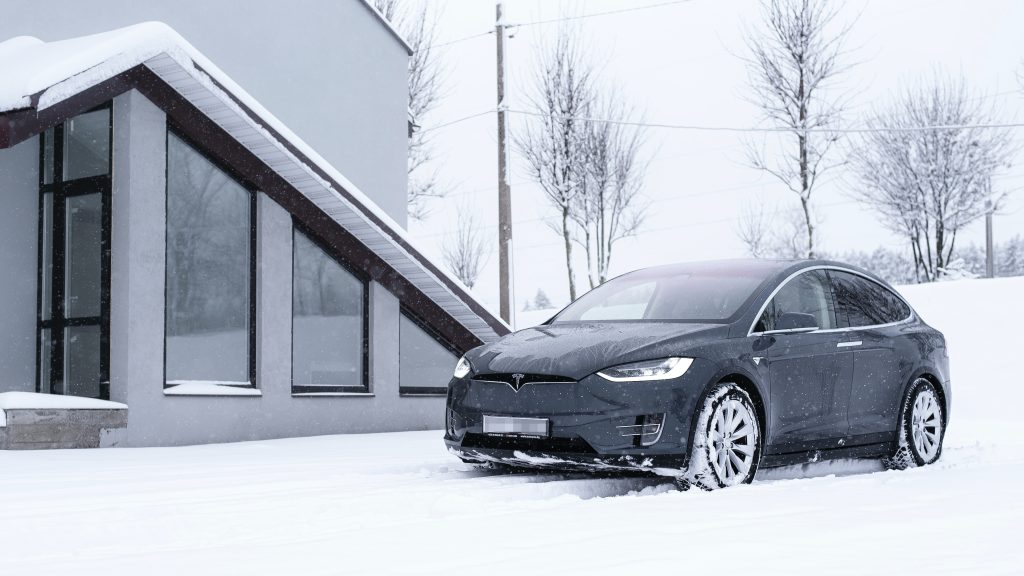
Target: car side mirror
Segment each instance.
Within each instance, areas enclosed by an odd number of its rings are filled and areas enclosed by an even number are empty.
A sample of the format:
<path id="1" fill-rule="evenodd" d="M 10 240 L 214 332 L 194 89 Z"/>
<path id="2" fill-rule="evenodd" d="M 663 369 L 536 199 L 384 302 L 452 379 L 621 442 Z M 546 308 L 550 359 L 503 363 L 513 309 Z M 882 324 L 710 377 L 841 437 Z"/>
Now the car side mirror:
<path id="1" fill-rule="evenodd" d="M 786 312 L 781 315 L 776 324 L 774 331 L 778 332 L 785 331 L 811 331 L 819 329 L 818 322 L 814 315 L 810 314 L 790 312 Z"/>

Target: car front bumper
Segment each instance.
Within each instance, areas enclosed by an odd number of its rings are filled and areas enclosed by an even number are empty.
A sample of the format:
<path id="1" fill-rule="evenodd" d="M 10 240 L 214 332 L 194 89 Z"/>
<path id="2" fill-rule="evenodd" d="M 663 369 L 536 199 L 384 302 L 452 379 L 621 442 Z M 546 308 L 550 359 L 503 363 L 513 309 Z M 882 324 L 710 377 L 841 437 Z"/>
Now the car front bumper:
<path id="1" fill-rule="evenodd" d="M 641 382 L 610 382 L 594 374 L 577 382 L 539 383 L 524 386 L 517 391 L 507 384 L 468 379 L 455 379 L 449 385 L 447 404 L 445 442 L 451 452 L 470 462 L 490 462 L 522 467 L 575 470 L 620 470 L 676 476 L 686 465 L 691 424 L 697 404 L 712 375 L 711 364 L 695 360 L 685 375 L 672 380 Z M 484 415 L 545 419 L 549 420 L 548 437 L 484 433 L 483 422 Z M 653 418 L 662 418 L 656 435 L 645 423 Z"/>

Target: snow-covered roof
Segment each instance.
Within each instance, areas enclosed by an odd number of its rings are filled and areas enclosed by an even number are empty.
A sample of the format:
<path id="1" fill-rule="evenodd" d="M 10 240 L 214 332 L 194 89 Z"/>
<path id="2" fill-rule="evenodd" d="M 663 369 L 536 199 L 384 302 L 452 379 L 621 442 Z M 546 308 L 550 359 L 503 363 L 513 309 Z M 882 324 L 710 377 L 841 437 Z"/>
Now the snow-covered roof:
<path id="1" fill-rule="evenodd" d="M 488 342 L 508 331 L 508 326 L 479 302 L 459 280 L 425 256 L 406 232 L 371 199 L 174 30 L 161 22 L 147 22 L 100 34 L 47 43 L 33 37 L 16 37 L 0 44 L 0 115 L 33 108 L 40 117 L 69 98 L 139 67 L 147 68 L 345 229 L 480 340 Z"/>

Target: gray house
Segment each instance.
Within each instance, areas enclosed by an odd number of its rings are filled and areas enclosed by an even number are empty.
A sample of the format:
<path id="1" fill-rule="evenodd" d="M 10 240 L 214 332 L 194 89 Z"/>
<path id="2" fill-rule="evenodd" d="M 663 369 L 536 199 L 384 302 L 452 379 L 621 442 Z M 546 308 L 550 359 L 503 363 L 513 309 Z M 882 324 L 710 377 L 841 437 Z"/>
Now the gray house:
<path id="1" fill-rule="evenodd" d="M 380 16 L 361 0 L 313 4 L 341 12 L 328 36 L 359 41 L 359 57 L 339 53 L 332 71 L 309 75 L 310 64 L 293 55 L 265 65 L 276 85 L 252 71 L 252 95 L 167 25 L 150 22 L 68 40 L 15 37 L 0 44 L 0 191 L 6 206 L 0 214 L 0 319 L 0 446 L 169 445 L 336 433 L 442 428 L 445 386 L 457 357 L 467 349 L 505 334 L 509 329 L 411 241 L 404 231 L 406 138 L 405 71 L 409 49 Z M 19 19 L 33 23 L 31 4 L 12 2 L 0 33 Z M 154 12 L 158 4 L 132 2 L 117 17 L 131 18 L 141 5 Z M 288 96 L 281 93 L 292 63 L 297 80 Z M 68 9 L 60 18 L 73 19 L 80 3 L 57 1 Z M 253 12 L 280 10 L 271 3 L 253 2 Z M 267 109 L 294 119 L 296 132 Z M 61 8 L 46 4 L 47 14 L 62 14 Z M 242 63 L 252 52 L 228 58 Z"/>

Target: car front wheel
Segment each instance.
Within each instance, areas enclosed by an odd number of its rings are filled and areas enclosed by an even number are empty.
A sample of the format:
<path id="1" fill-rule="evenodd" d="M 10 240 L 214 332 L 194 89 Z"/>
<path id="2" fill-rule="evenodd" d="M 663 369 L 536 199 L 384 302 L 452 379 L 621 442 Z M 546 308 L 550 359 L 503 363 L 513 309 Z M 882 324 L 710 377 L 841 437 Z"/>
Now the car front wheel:
<path id="1" fill-rule="evenodd" d="M 760 457 L 762 440 L 759 423 L 753 403 L 747 393 L 735 384 L 723 383 L 716 386 L 707 397 L 697 422 L 689 465 L 685 477 L 685 482 L 696 485 L 706 490 L 713 490 L 751 482 L 755 475 Z"/>

